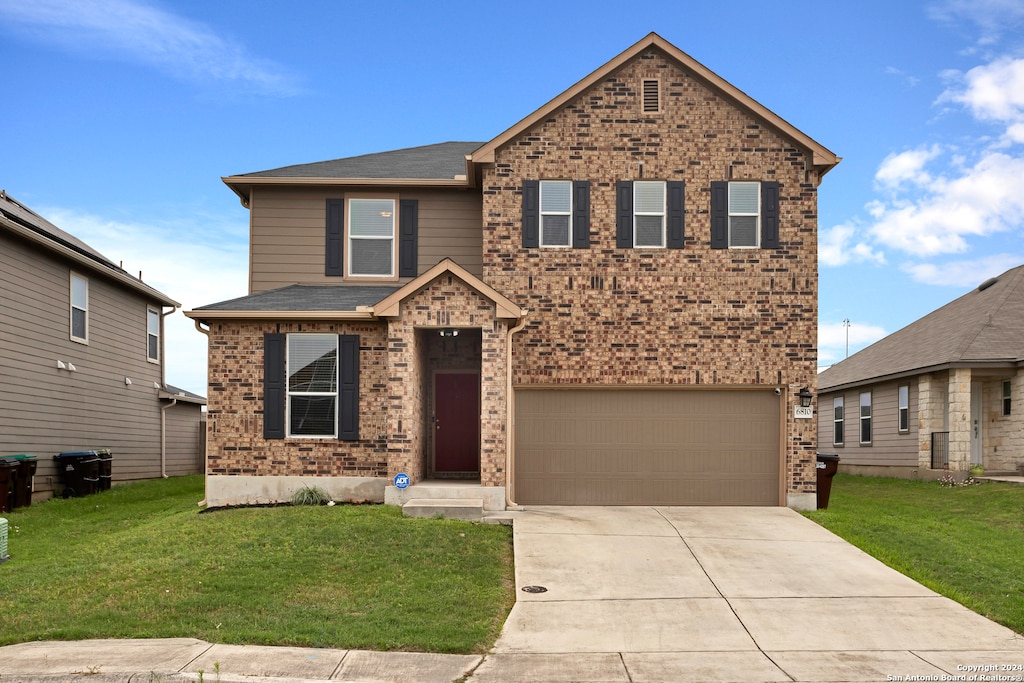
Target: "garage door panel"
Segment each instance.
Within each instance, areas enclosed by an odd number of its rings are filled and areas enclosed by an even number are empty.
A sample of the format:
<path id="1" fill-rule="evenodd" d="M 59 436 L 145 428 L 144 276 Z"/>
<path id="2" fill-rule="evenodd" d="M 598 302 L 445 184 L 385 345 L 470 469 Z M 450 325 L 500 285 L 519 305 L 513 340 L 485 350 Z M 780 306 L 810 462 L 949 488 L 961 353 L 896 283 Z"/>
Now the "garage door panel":
<path id="1" fill-rule="evenodd" d="M 633 505 L 642 504 L 679 505 L 779 505 L 780 417 L 779 399 L 770 391 L 660 390 L 520 390 L 516 392 L 515 501 L 525 504 Z"/>

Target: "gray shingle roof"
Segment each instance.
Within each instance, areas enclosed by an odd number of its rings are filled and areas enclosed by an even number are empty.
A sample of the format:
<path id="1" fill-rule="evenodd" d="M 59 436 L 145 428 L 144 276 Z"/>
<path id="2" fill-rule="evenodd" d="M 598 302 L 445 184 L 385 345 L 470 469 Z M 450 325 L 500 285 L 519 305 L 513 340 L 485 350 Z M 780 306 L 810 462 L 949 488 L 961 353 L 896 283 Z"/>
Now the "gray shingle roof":
<path id="1" fill-rule="evenodd" d="M 294 165 L 236 176 L 237 178 L 276 177 L 301 178 L 356 178 L 379 179 L 404 178 L 415 179 L 450 179 L 466 173 L 466 156 L 484 144 L 480 142 L 446 142 L 436 144 L 312 163 Z"/>
<path id="2" fill-rule="evenodd" d="M 993 363 L 1016 363 L 1024 361 L 1024 264 L 1008 271 L 997 278 L 995 283 L 981 291 L 977 288 L 818 374 L 819 391 L 942 366 Z"/>
<path id="3" fill-rule="evenodd" d="M 59 228 L 12 198 L 4 191 L 0 191 L 0 214 L 24 227 L 28 228 L 41 235 L 64 245 L 108 267 L 121 270 L 116 264 L 81 240 Z"/>
<path id="4" fill-rule="evenodd" d="M 300 285 L 290 285 L 284 287 L 196 308 L 195 311 L 239 311 L 256 312 L 279 311 L 354 311 L 360 306 L 372 306 L 399 289 L 399 286 L 378 286 L 374 285 L 354 286 L 330 285 L 322 286 Z"/>

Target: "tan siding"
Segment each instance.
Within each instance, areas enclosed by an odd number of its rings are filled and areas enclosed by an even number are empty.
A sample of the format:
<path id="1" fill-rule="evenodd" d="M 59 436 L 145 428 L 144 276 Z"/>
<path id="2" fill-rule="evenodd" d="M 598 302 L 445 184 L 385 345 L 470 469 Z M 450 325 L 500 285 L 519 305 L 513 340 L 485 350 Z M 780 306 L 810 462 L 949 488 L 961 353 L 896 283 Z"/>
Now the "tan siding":
<path id="1" fill-rule="evenodd" d="M 51 455 L 59 452 L 104 447 L 114 452 L 113 481 L 159 476 L 159 403 L 153 383 L 161 380 L 160 365 L 146 360 L 146 299 L 78 266 L 73 270 L 89 280 L 89 344 L 82 344 L 69 340 L 69 275 L 73 265 L 3 233 L 0 237 L 0 340 L 0 385 L 5 397 L 4 411 L 0 412 L 0 454 L 33 453 L 39 458 L 35 492 L 45 493 L 58 485 Z M 58 369 L 57 360 L 75 365 L 76 372 Z"/>
<path id="2" fill-rule="evenodd" d="M 200 422 L 201 407 L 197 404 L 179 403 L 166 409 L 166 468 L 168 476 L 174 476 L 203 472 L 203 454 L 200 448 L 201 438 L 200 431 L 204 424 Z"/>
<path id="3" fill-rule="evenodd" d="M 359 189 L 262 188 L 254 190 L 251 203 L 250 290 L 254 293 L 298 283 L 309 284 L 343 284 L 341 278 L 325 276 L 325 207 L 327 198 L 338 198 Z M 415 199 L 419 201 L 418 266 L 420 274 L 447 256 L 476 275 L 482 275 L 482 201 L 479 193 L 457 190 L 429 189 L 411 189 L 400 192 L 401 199 Z M 367 192 L 380 192 L 380 188 L 366 188 Z"/>
<path id="4" fill-rule="evenodd" d="M 842 447 L 833 445 L 833 428 L 832 413 L 833 399 L 838 393 L 825 393 L 821 395 L 818 431 L 819 451 L 839 454 L 843 463 L 854 465 L 880 465 L 914 467 L 918 465 L 917 379 L 913 378 L 905 381 L 891 382 L 845 391 L 845 443 Z M 872 444 L 860 444 L 860 393 L 871 390 L 872 396 Z M 898 433 L 898 387 L 901 383 L 909 385 L 909 432 Z"/>

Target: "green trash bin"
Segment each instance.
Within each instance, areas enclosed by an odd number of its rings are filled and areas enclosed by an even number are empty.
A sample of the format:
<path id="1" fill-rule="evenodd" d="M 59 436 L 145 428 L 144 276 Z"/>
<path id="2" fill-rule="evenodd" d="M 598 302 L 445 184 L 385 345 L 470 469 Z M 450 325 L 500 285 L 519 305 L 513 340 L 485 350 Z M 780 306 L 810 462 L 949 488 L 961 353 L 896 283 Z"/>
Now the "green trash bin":
<path id="1" fill-rule="evenodd" d="M 9 463 L 14 463 L 17 468 L 13 489 L 13 508 L 26 507 L 31 505 L 34 486 L 34 478 L 37 467 L 37 460 L 36 456 L 28 454 L 9 455 L 1 458 Z"/>

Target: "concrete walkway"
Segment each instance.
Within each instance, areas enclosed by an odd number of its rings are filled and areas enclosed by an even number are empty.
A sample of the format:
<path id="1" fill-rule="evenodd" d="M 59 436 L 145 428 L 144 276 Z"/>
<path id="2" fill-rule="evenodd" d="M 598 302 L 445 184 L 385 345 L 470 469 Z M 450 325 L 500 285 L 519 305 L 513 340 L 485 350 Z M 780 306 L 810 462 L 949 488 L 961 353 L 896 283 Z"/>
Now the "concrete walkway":
<path id="1" fill-rule="evenodd" d="M 1024 648 L 1024 638 L 905 578 L 793 511 L 783 508 L 551 508 L 517 512 L 514 526 L 517 601 L 492 652 L 487 657 L 216 645 L 193 639 L 28 643 L 0 648 L 1 682 L 155 683 L 159 681 L 252 682 L 286 679 L 378 683 L 445 683 L 465 677 L 468 683 L 755 681 L 818 681 L 971 680 L 1024 680 Z M 544 592 L 523 592 L 526 586 L 544 587 Z"/>

